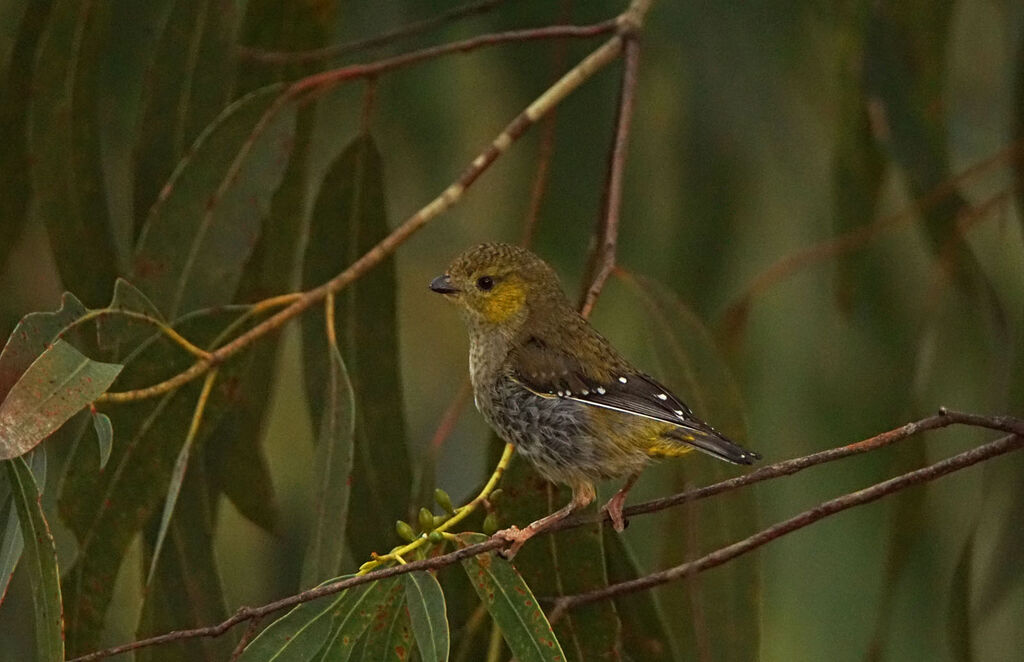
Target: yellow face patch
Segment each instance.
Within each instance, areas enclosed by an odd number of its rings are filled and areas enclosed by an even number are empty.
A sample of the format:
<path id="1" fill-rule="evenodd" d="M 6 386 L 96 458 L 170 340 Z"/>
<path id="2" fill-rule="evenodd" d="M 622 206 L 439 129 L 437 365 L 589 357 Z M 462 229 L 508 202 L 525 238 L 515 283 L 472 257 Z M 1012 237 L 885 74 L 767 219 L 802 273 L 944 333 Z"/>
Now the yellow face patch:
<path id="1" fill-rule="evenodd" d="M 497 283 L 493 289 L 481 300 L 481 313 L 488 323 L 497 324 L 505 322 L 520 312 L 525 304 L 526 298 L 526 286 L 519 278 L 507 278 Z"/>

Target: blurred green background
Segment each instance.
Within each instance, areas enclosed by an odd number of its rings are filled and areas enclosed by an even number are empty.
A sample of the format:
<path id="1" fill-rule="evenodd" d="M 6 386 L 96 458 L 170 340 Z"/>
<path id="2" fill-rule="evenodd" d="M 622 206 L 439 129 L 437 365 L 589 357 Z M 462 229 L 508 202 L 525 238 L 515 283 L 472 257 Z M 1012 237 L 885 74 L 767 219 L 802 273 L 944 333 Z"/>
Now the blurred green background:
<path id="1" fill-rule="evenodd" d="M 617 262 L 677 307 L 675 317 L 701 321 L 677 332 L 683 345 L 706 330 L 715 338 L 708 359 L 721 383 L 734 379 L 739 396 L 697 392 L 673 369 L 643 296 L 627 281 L 613 277 L 597 306 L 593 323 L 631 359 L 669 384 L 719 428 L 738 432 L 770 462 L 856 441 L 945 407 L 984 413 L 1024 414 L 1024 219 L 1019 195 L 1024 114 L 1024 5 L 1009 0 L 713 3 L 657 1 L 643 31 L 638 93 L 626 174 Z M 1024 649 L 1024 575 L 1021 571 L 1024 457 L 1017 453 L 803 529 L 756 552 L 760 568 L 754 636 L 762 660 L 1012 660 Z M 394 227 L 445 188 L 509 121 L 552 82 L 561 47 L 568 67 L 595 47 L 597 41 L 516 44 L 448 57 L 386 75 L 378 81 L 370 131 L 381 154 L 388 222 Z M 404 410 L 414 471 L 466 372 L 467 340 L 457 313 L 428 292 L 425 284 L 467 245 L 488 240 L 520 241 L 529 207 L 541 133 L 536 127 L 495 163 L 456 206 L 402 246 L 395 257 L 401 391 L 387 406 Z M 313 443 L 300 360 L 300 333 L 296 324 L 284 331 L 263 439 L 280 518 L 274 536 L 250 522 L 222 496 L 214 548 L 228 607 L 263 602 L 296 591 L 312 498 Z M 616 63 L 559 105 L 549 179 L 534 248 L 557 268 L 569 293 L 578 293 L 593 228 L 599 219 L 619 81 Z M 110 31 L 94 50 L 98 154 L 114 240 L 125 257 L 132 240 L 132 156 L 145 132 L 142 100 L 162 9 L 145 10 L 134 0 L 99 2 Z M 959 451 L 993 435 L 952 428 L 752 488 L 758 525 L 765 526 L 824 500 Z M 63 289 L 36 198 L 29 194 L 27 212 L 17 209 L 17 161 L 0 161 L 5 185 L 0 232 L 0 324 L 7 334 L 26 312 L 56 309 Z M 486 13 L 379 50 L 342 58 L 342 64 L 504 29 L 556 23 L 567 5 L 574 24 L 603 20 L 621 11 L 623 2 L 507 0 Z M 293 3 L 317 17 L 326 44 L 365 38 L 456 6 L 447 2 L 308 0 Z M 313 110 L 304 197 L 307 210 L 330 163 L 360 131 L 364 85 L 357 80 L 320 98 Z M 468 499 L 490 470 L 488 431 L 470 407 L 442 446 L 434 478 L 458 502 Z M 0 113 L 16 113 L 17 95 L 39 92 L 21 44 L 38 0 L 0 0 Z M 650 571 L 711 546 L 678 517 L 663 513 L 637 518 L 622 537 Z M 102 641 L 112 644 L 136 638 L 142 544 L 136 540 L 120 570 Z M 0 660 L 31 660 L 32 626 L 27 577 L 17 572 L 0 611 Z M 732 473 L 695 458 L 685 477 L 672 462 L 647 471 L 630 498 L 639 501 Z M 283 2 L 228 2 L 241 44 L 282 15 Z M 689 615 L 672 610 L 688 589 L 675 584 L 658 591 L 679 647 L 688 652 Z M 817 257 L 747 297 L 754 280 L 782 260 L 809 250 Z M 51 516 L 61 555 L 74 555 L 74 537 Z M 232 96 L 255 85 L 251 62 L 242 66 Z M 715 647 L 688 659 L 735 659 Z M 730 411 L 734 420 L 716 420 L 709 409 Z"/>

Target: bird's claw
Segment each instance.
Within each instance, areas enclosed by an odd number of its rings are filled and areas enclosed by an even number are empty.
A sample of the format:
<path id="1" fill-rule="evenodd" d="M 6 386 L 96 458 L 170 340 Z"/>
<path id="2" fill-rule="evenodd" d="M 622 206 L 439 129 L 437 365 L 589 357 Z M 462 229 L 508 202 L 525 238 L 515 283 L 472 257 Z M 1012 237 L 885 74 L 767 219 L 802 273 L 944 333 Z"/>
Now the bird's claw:
<path id="1" fill-rule="evenodd" d="M 533 536 L 535 532 L 529 528 L 521 529 L 513 525 L 505 529 L 499 530 L 492 537 L 498 537 L 513 544 L 511 546 L 497 551 L 505 560 L 511 561 L 526 541 Z"/>
<path id="2" fill-rule="evenodd" d="M 622 512 L 622 508 L 624 499 L 618 499 L 614 496 L 602 507 L 602 511 L 606 512 L 611 520 L 614 530 L 621 533 L 628 525 L 629 521 L 624 518 Z"/>

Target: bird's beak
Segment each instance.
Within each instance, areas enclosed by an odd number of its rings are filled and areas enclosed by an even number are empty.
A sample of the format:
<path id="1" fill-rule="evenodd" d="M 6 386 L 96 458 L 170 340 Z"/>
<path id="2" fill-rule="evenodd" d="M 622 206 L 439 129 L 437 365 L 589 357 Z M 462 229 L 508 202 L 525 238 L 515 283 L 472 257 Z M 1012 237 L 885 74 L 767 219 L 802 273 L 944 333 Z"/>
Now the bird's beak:
<path id="1" fill-rule="evenodd" d="M 435 278 L 430 282 L 429 287 L 432 291 L 442 294 L 451 294 L 459 292 L 458 288 L 457 288 L 452 285 L 448 275 L 444 274 Z"/>

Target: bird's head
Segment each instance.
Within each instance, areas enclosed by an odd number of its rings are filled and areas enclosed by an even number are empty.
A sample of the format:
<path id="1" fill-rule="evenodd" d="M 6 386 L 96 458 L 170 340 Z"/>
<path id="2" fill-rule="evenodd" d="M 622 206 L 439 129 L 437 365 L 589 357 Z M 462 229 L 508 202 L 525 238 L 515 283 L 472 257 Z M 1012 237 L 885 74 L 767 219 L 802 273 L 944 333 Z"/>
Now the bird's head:
<path id="1" fill-rule="evenodd" d="M 508 244 L 490 243 L 476 246 L 456 257 L 445 273 L 431 281 L 429 288 L 459 305 L 472 327 L 514 333 L 545 311 L 568 305 L 555 272 L 541 259 L 526 249 Z"/>

